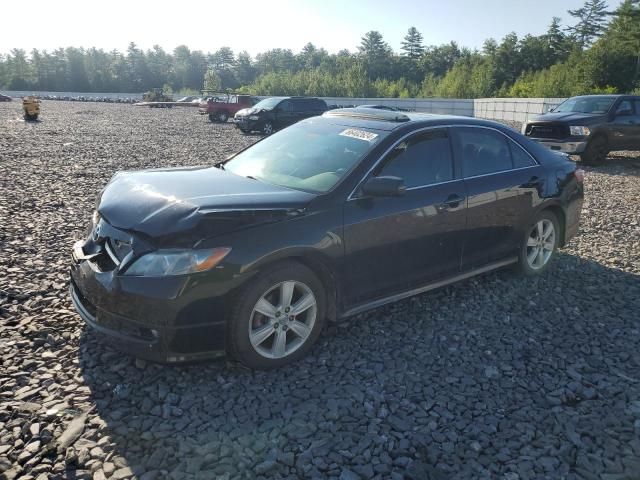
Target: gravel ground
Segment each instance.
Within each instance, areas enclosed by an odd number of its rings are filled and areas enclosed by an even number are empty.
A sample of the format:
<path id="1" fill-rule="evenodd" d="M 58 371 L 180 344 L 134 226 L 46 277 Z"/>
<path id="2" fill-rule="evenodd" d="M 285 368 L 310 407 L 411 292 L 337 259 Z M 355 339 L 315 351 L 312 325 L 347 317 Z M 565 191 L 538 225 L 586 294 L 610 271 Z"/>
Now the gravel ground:
<path id="1" fill-rule="evenodd" d="M 116 170 L 212 163 L 254 141 L 258 137 L 242 136 L 230 125 L 212 125 L 189 109 L 142 109 L 124 105 L 43 102 L 41 122 L 29 125 L 20 120 L 20 103 L 0 104 L 0 477 L 7 479 L 125 479 L 301 478 L 380 479 L 640 479 L 640 155 L 629 153 L 616 154 L 606 167 L 587 168 L 586 197 L 581 231 L 543 277 L 527 279 L 503 270 L 363 314 L 325 333 L 304 362 L 272 372 L 250 372 L 221 361 L 181 367 L 150 364 L 125 356 L 102 344 L 73 311 L 67 292 L 67 268 L 72 243 L 86 228 L 98 191 Z"/>

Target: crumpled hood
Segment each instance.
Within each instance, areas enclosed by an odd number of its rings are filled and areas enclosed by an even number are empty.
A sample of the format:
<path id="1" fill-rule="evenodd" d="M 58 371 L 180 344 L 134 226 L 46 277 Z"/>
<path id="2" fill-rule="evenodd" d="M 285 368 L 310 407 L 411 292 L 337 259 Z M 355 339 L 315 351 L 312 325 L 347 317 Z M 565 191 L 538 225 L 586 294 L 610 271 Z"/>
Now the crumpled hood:
<path id="1" fill-rule="evenodd" d="M 100 215 L 115 228 L 143 233 L 151 237 L 160 237 L 201 228 L 200 236 L 208 236 L 225 233 L 238 227 L 257 222 L 274 221 L 284 218 L 290 213 L 304 208 L 315 196 L 309 193 L 288 189 L 230 173 L 214 167 L 206 168 L 183 168 L 117 172 L 102 192 L 98 208 Z"/>
<path id="2" fill-rule="evenodd" d="M 551 112 L 541 115 L 533 116 L 528 119 L 528 123 L 540 121 L 562 121 L 571 124 L 581 125 L 586 124 L 606 118 L 606 114 L 594 114 L 574 112 Z"/>

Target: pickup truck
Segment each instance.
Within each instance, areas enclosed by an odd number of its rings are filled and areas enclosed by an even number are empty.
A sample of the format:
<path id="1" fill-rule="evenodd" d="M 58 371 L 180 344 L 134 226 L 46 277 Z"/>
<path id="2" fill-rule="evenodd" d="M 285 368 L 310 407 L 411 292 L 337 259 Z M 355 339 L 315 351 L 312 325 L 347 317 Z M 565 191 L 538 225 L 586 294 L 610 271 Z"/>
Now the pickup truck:
<path id="1" fill-rule="evenodd" d="M 569 98 L 548 113 L 530 118 L 522 125 L 522 133 L 529 138 L 555 150 L 572 155 L 579 155 L 584 163 L 594 165 L 602 165 L 610 151 L 629 150 L 640 150 L 640 96 L 626 95 L 588 95 Z"/>
<path id="2" fill-rule="evenodd" d="M 221 94 L 220 95 L 208 97 L 205 102 L 199 104 L 199 113 L 203 115 L 206 114 L 211 122 L 218 122 L 225 123 L 229 118 L 234 116 L 238 111 L 253 106 L 258 100 L 249 95 Z"/>

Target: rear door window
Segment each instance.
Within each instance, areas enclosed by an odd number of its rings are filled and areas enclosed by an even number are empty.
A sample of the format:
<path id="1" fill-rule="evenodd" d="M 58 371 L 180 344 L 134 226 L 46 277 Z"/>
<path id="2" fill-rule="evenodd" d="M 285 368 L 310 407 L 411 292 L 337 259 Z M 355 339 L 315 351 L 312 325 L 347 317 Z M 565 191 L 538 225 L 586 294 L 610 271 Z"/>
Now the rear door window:
<path id="1" fill-rule="evenodd" d="M 312 101 L 309 99 L 298 99 L 291 101 L 294 105 L 294 110 L 300 112 L 307 112 L 312 110 Z"/>
<path id="2" fill-rule="evenodd" d="M 513 141 L 508 141 L 510 148 L 514 168 L 523 168 L 533 166 L 537 164 L 533 159 L 531 155 L 526 152 L 521 146 L 517 144 Z"/>
<path id="3" fill-rule="evenodd" d="M 456 127 L 459 149 L 462 160 L 462 173 L 465 178 L 505 171 L 512 169 L 512 163 L 510 149 L 505 136 L 490 129 L 470 127 Z"/>

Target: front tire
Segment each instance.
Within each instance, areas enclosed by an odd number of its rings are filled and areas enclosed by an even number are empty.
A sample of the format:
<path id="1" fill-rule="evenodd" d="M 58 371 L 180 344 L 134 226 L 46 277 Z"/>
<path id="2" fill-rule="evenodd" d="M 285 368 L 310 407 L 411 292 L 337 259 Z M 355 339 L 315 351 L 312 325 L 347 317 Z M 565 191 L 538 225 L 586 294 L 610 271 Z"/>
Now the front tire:
<path id="1" fill-rule="evenodd" d="M 303 265 L 291 261 L 271 268 L 261 274 L 238 294 L 228 320 L 226 344 L 227 353 L 249 368 L 265 370 L 276 368 L 298 360 L 304 356 L 316 341 L 324 325 L 326 314 L 326 296 L 322 283 L 314 273 Z"/>
<path id="2" fill-rule="evenodd" d="M 595 137 L 589 141 L 585 150 L 580 156 L 583 163 L 590 165 L 601 165 L 605 162 L 609 152 L 607 139 L 603 136 L 600 135 Z"/>
<path id="3" fill-rule="evenodd" d="M 221 111 L 218 115 L 218 121 L 222 123 L 226 123 L 227 122 L 229 117 L 227 112 L 225 111 Z"/>
<path id="4" fill-rule="evenodd" d="M 271 135 L 274 131 L 274 126 L 272 122 L 265 122 L 262 128 L 262 133 L 266 135 Z"/>
<path id="5" fill-rule="evenodd" d="M 210 122 L 214 123 L 218 121 L 218 116 L 216 114 L 212 113 L 211 112 L 208 116 Z"/>
<path id="6" fill-rule="evenodd" d="M 520 251 L 519 260 L 519 268 L 521 272 L 528 276 L 538 275 L 546 271 L 556 253 L 559 242 L 560 229 L 558 219 L 551 211 L 546 210 L 538 214 L 528 228 Z"/>

